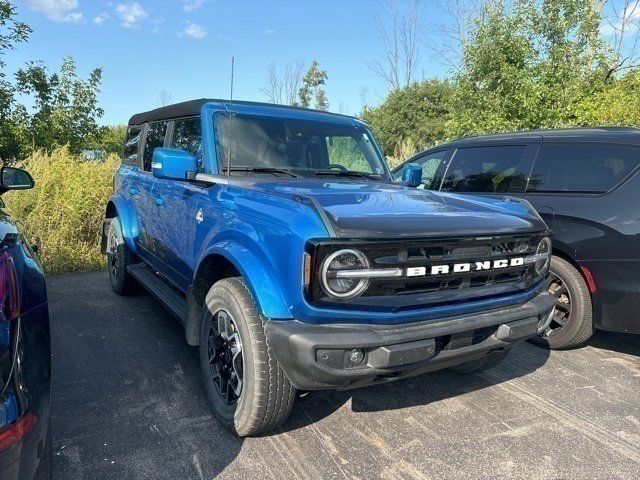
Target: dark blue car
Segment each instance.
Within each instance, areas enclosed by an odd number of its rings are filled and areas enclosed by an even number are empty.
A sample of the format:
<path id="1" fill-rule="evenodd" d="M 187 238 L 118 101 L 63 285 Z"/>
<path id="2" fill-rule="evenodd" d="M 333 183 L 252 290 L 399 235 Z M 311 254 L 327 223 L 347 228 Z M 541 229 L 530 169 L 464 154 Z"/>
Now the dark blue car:
<path id="1" fill-rule="evenodd" d="M 543 288 L 548 272 L 551 247 L 546 224 L 527 202 L 515 199 L 498 200 L 410 189 L 420 180 L 420 169 L 408 171 L 404 182 L 395 182 L 368 127 L 353 117 L 275 105 L 203 99 L 169 106 L 132 116 L 129 123 L 123 162 L 115 177 L 115 191 L 107 206 L 103 241 L 113 290 L 124 295 L 140 284 L 153 293 L 184 324 L 186 342 L 199 347 L 202 379 L 213 410 L 222 423 L 241 436 L 267 431 L 282 423 L 290 413 L 296 390 L 346 389 L 391 381 L 447 367 L 465 373 L 495 366 L 517 342 L 542 332 L 550 322 L 554 300 Z"/>
<path id="2" fill-rule="evenodd" d="M 51 358 L 48 308 L 44 277 L 33 251 L 20 232 L 16 223 L 0 209 L 0 446 L 0 479 L 14 480 L 51 479 L 52 446 L 49 415 Z M 32 188 L 35 182 L 25 170 L 4 166 L 0 171 L 0 195 L 8 191 Z M 0 207 L 4 206 L 0 198 Z"/>

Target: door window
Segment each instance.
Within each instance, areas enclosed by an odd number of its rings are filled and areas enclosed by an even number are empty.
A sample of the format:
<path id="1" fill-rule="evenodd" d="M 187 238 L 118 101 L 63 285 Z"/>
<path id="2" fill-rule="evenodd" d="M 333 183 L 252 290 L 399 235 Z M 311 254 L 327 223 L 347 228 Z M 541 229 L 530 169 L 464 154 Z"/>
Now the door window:
<path id="1" fill-rule="evenodd" d="M 640 163 L 640 148 L 635 146 L 605 144 L 595 143 L 583 144 L 543 144 L 534 166 L 527 190 L 529 192 L 604 193 L 610 190 L 620 183 Z"/>
<path id="2" fill-rule="evenodd" d="M 176 148 L 184 150 L 192 154 L 198 159 L 199 167 L 199 171 L 203 172 L 203 166 L 202 162 L 203 156 L 201 128 L 200 119 L 195 117 L 176 120 L 175 119 L 169 147 Z"/>
<path id="3" fill-rule="evenodd" d="M 523 193 L 526 185 L 528 174 L 527 162 L 523 162 L 523 155 L 526 147 L 521 145 L 497 146 L 459 148 L 455 153 L 446 172 L 446 176 L 443 182 L 442 190 L 461 192 L 508 193 Z"/>
<path id="4" fill-rule="evenodd" d="M 145 144 L 143 156 L 143 169 L 146 171 L 151 171 L 151 166 L 154 148 L 163 147 L 168 122 L 157 122 L 149 124 Z"/>
<path id="5" fill-rule="evenodd" d="M 123 157 L 123 163 L 134 166 L 139 166 L 138 149 L 141 137 L 142 131 L 142 127 L 133 126 L 128 128 L 125 143 Z"/>
<path id="6" fill-rule="evenodd" d="M 434 152 L 414 160 L 412 162 L 422 166 L 422 183 L 426 189 L 437 189 L 436 180 L 436 175 L 447 153 L 446 149 L 441 151 Z"/>

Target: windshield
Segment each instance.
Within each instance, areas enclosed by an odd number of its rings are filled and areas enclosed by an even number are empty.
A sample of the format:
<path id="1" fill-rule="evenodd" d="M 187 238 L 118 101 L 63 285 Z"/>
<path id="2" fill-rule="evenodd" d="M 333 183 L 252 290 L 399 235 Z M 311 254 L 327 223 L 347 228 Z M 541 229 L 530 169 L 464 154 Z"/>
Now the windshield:
<path id="1" fill-rule="evenodd" d="M 305 176 L 329 174 L 340 174 L 361 173 L 372 179 L 387 179 L 387 169 L 384 161 L 377 152 L 370 134 L 363 127 L 277 117 L 238 115 L 219 115 L 215 116 L 218 159 L 221 173 L 230 165 L 232 174 L 240 174 L 257 170 L 282 170 Z"/>

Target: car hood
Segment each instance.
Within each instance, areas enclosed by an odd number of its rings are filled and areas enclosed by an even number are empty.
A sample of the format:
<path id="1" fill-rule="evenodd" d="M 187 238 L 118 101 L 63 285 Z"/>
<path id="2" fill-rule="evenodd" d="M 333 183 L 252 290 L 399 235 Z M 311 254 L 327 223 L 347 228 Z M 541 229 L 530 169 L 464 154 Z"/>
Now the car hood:
<path id="1" fill-rule="evenodd" d="M 502 199 L 428 191 L 391 184 L 372 182 L 300 180 L 260 181 L 252 184 L 253 188 L 279 195 L 291 196 L 306 200 L 319 211 L 331 233 L 340 238 L 401 238 L 459 236 L 475 236 L 528 233 L 547 229 L 545 223 L 528 203 L 522 200 L 506 197 Z"/>

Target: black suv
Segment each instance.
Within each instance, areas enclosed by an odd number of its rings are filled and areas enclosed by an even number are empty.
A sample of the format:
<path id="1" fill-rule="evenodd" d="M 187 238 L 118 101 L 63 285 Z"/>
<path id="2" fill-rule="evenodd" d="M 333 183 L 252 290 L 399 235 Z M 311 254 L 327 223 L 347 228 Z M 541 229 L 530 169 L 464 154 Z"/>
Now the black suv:
<path id="1" fill-rule="evenodd" d="M 640 162 L 640 129 L 621 127 L 545 130 L 462 138 L 425 151 L 413 157 L 394 171 L 394 178 L 400 178 L 407 163 L 419 164 L 422 169 L 422 188 L 480 195 L 524 197 L 538 210 L 554 233 L 550 283 L 549 288 L 557 300 L 554 319 L 542 338 L 553 348 L 569 347 L 580 344 L 589 338 L 595 328 L 621 332 L 640 333 L 640 177 L 637 173 Z"/>

